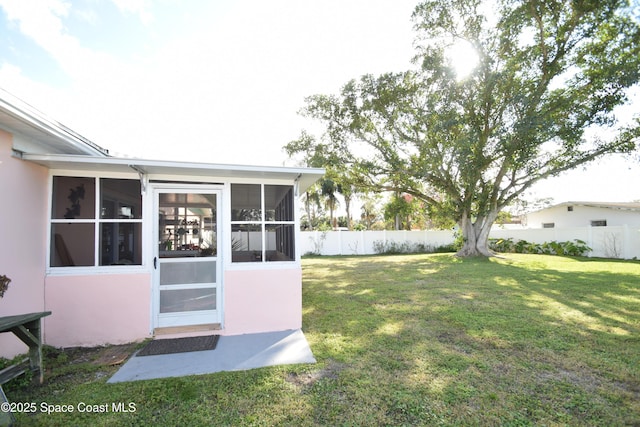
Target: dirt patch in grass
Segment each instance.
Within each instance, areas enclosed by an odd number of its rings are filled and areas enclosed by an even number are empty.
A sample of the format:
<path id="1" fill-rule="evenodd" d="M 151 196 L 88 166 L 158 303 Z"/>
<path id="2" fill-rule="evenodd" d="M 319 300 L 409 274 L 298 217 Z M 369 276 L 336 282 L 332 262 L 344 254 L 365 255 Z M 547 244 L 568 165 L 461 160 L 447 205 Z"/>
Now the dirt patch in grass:
<path id="1" fill-rule="evenodd" d="M 571 371 L 563 369 L 559 369 L 555 371 L 539 372 L 535 376 L 542 381 L 552 381 L 565 382 L 584 389 L 589 392 L 593 392 L 599 387 L 600 387 L 603 381 L 598 377 L 583 370 L 575 371 Z"/>
<path id="2" fill-rule="evenodd" d="M 345 369 L 345 365 L 331 359 L 324 368 L 315 371 L 302 373 L 301 374 L 294 372 L 288 374 L 286 378 L 287 382 L 293 385 L 303 393 L 306 391 L 319 381 L 325 379 L 329 379 L 333 380 L 338 378 L 340 372 Z"/>
<path id="3" fill-rule="evenodd" d="M 579 370 L 571 371 L 573 370 L 559 369 L 554 372 L 541 372 L 536 375 L 542 381 L 550 381 L 564 382 L 575 386 L 581 388 L 590 393 L 594 393 L 606 386 L 612 388 L 619 390 L 620 392 L 627 393 L 633 396 L 636 401 L 640 401 L 640 386 L 636 383 L 621 381 L 615 381 L 611 382 L 604 378 L 588 371 L 586 367 L 579 367 Z"/>
<path id="4" fill-rule="evenodd" d="M 87 363 L 98 366 L 115 366 L 121 364 L 129 358 L 141 345 L 140 343 L 130 343 L 122 345 L 116 345 L 89 347 L 74 347 L 60 348 L 46 347 L 44 352 L 45 364 L 50 366 L 61 364 L 82 364 Z"/>
<path id="5" fill-rule="evenodd" d="M 121 364 L 130 358 L 132 354 L 136 351 L 140 344 L 132 343 L 134 344 L 129 344 L 105 347 L 100 350 L 92 361 L 93 364 L 103 366 L 116 366 Z"/>
<path id="6" fill-rule="evenodd" d="M 469 355 L 473 353 L 473 349 L 477 344 L 464 333 L 464 332 L 453 330 L 449 331 L 441 331 L 436 334 L 436 340 L 442 344 L 459 353 Z"/>

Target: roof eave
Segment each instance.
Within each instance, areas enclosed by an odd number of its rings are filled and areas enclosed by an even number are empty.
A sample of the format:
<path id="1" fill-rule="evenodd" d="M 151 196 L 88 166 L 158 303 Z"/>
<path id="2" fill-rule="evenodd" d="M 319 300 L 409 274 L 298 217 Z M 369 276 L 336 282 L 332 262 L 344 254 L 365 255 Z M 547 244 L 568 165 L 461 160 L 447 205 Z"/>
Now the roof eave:
<path id="1" fill-rule="evenodd" d="M 640 203 L 630 202 L 596 202 L 574 201 L 568 201 L 560 203 L 534 211 L 527 213 L 531 214 L 554 208 L 569 206 L 580 206 L 589 207 L 610 209 L 630 211 L 640 211 Z"/>
<path id="2" fill-rule="evenodd" d="M 283 179 L 298 181 L 299 191 L 303 192 L 325 174 L 325 170 L 320 168 L 307 168 L 239 165 L 173 161 L 131 158 L 82 156 L 71 155 L 37 154 L 25 153 L 20 157 L 24 160 L 39 164 L 53 170 L 88 170 L 100 172 L 140 172 L 152 177 L 157 176 L 193 176 L 228 178 L 248 178 Z"/>
<path id="3" fill-rule="evenodd" d="M 72 152 L 80 154 L 104 157 L 109 155 L 107 150 L 101 147 L 44 114 L 18 98 L 0 88 L 0 127 L 11 133 L 22 135 L 33 142 L 42 146 L 48 146 L 46 139 L 50 138 L 66 147 Z"/>

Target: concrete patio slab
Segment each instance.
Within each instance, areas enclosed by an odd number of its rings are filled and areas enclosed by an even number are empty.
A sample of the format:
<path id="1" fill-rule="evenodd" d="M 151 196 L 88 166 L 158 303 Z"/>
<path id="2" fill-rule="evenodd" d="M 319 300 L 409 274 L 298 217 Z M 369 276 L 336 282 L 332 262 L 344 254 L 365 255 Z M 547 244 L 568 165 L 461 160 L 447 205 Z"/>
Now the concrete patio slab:
<path id="1" fill-rule="evenodd" d="M 302 330 L 289 330 L 285 331 L 220 337 L 216 349 L 212 350 L 183 353 L 147 356 L 140 357 L 133 355 L 107 382 L 112 383 L 192 375 L 206 374 L 224 371 L 248 370 L 261 367 L 291 364 L 316 363 Z"/>

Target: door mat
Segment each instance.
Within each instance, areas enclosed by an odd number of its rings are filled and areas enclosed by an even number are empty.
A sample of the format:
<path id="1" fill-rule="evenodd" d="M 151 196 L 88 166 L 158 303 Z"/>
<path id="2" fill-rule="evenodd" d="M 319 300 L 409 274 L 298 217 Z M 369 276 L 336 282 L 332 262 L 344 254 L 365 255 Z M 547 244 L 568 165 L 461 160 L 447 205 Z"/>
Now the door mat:
<path id="1" fill-rule="evenodd" d="M 190 337 L 170 339 L 160 339 L 152 341 L 135 355 L 137 356 L 143 356 L 167 354 L 211 350 L 215 349 L 220 335 L 207 335 L 209 336 Z"/>

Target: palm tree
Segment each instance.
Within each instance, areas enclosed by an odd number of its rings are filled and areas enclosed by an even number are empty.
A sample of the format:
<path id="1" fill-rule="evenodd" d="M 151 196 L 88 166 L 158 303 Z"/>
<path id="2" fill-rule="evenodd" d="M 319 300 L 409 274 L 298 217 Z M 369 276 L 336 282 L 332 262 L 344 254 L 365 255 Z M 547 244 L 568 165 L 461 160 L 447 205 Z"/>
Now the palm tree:
<path id="1" fill-rule="evenodd" d="M 304 195 L 304 207 L 308 222 L 309 230 L 313 232 L 314 224 L 316 222 L 317 212 L 321 205 L 321 193 L 318 184 L 315 184 L 308 188 Z"/>
<path id="2" fill-rule="evenodd" d="M 325 198 L 324 202 L 325 206 L 330 212 L 330 224 L 334 229 L 334 212 L 339 203 L 336 195 L 338 191 L 336 182 L 332 179 L 325 176 L 320 182 L 321 194 Z"/>

